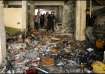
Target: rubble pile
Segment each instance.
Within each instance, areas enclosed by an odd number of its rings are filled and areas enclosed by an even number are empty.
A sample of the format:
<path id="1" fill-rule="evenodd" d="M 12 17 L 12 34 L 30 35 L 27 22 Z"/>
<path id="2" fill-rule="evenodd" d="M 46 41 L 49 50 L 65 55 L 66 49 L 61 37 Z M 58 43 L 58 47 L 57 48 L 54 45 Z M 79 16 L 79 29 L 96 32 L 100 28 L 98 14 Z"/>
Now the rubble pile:
<path id="1" fill-rule="evenodd" d="M 18 73 L 25 73 L 30 67 L 34 67 L 39 70 L 45 73 L 64 73 L 77 72 L 82 72 L 81 66 L 80 65 L 80 61 L 79 59 L 80 55 L 79 53 L 83 51 L 85 49 L 84 42 L 80 42 L 73 39 L 73 35 L 72 34 L 68 35 L 56 34 L 49 34 L 45 33 L 41 32 L 43 33 L 37 33 L 29 34 L 32 36 L 27 36 L 24 41 L 24 42 L 19 41 L 12 43 L 8 44 L 8 52 L 7 56 L 9 60 L 10 62 L 11 60 L 11 70 L 12 68 L 13 72 Z M 4 70 L 7 72 L 10 71 L 8 70 Z"/>

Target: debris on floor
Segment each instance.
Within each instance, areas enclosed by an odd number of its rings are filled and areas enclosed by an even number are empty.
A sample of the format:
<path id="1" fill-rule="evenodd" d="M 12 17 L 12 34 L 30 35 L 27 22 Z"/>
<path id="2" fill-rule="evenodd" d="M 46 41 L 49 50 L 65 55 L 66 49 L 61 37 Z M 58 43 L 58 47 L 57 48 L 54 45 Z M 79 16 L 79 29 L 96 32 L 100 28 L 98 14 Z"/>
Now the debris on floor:
<path id="1" fill-rule="evenodd" d="M 94 49 L 90 48 L 89 48 L 86 50 L 85 42 L 76 41 L 73 36 L 72 34 L 48 34 L 44 32 L 45 33 L 41 32 L 43 33 L 34 33 L 32 36 L 32 33 L 30 37 L 30 35 L 25 38 L 24 42 L 18 41 L 20 42 L 8 43 L 8 51 L 7 55 L 8 61 L 10 61 L 12 67 L 10 68 L 7 67 L 10 65 L 6 65 L 7 68 L 9 68 L 5 70 L 6 73 L 10 72 L 9 71 L 13 73 L 27 73 L 31 71 L 33 72 L 34 70 L 32 69 L 35 69 L 35 72 L 48 73 L 93 73 L 93 71 L 96 72 L 95 66 L 94 63 L 93 63 L 95 56 Z M 92 62 L 93 64 L 91 67 Z M 89 69 L 92 68 L 93 66 L 93 69 Z"/>

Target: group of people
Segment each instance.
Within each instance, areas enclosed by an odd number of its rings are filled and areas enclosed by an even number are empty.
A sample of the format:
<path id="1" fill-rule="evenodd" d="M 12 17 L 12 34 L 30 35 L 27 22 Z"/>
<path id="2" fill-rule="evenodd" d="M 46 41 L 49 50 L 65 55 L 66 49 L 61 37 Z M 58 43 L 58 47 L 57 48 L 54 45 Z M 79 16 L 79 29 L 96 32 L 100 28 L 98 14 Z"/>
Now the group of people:
<path id="1" fill-rule="evenodd" d="M 54 32 L 56 30 L 54 30 L 56 22 L 56 18 L 54 12 L 50 12 L 52 13 L 50 15 L 49 12 L 46 12 L 46 14 L 43 14 L 39 15 L 39 11 L 36 16 L 35 14 L 34 21 L 34 27 L 38 32 L 38 30 L 43 28 L 47 29 L 48 33 L 49 31 Z"/>

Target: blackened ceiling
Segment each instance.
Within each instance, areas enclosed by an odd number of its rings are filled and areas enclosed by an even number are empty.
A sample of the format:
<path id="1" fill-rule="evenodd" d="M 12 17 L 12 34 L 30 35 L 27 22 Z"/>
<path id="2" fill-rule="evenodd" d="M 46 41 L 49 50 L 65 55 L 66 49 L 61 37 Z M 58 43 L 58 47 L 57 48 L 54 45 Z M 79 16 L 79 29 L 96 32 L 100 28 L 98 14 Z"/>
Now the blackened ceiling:
<path id="1" fill-rule="evenodd" d="M 105 0 L 92 0 L 93 5 L 98 6 L 105 6 Z"/>

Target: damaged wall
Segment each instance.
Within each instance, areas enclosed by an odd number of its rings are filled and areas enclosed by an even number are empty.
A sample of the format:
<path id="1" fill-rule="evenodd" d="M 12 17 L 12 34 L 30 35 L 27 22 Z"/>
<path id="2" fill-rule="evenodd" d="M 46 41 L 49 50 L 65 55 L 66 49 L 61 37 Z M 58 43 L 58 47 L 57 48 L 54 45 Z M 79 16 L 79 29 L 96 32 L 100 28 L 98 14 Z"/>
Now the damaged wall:
<path id="1" fill-rule="evenodd" d="M 4 22 L 5 26 L 11 27 L 15 28 L 22 29 L 22 9 L 20 8 L 4 8 Z"/>
<path id="2" fill-rule="evenodd" d="M 6 55 L 6 40 L 5 42 L 6 38 L 5 33 L 5 28 L 3 24 L 4 24 L 3 17 L 3 1 L 1 0 L 0 3 L 0 66 L 2 64 L 4 59 L 5 59 Z"/>
<path id="3" fill-rule="evenodd" d="M 67 1 L 64 5 L 63 10 L 63 32 L 69 33 L 67 32 L 73 32 L 74 31 L 75 21 L 75 2 L 77 1 L 71 0 Z"/>
<path id="4" fill-rule="evenodd" d="M 94 28 L 95 36 L 98 40 L 99 39 L 105 39 L 105 33 L 104 35 L 105 29 L 105 13 L 103 16 L 102 14 L 98 16 L 97 17 L 95 21 L 94 27 L 95 29 Z"/>

